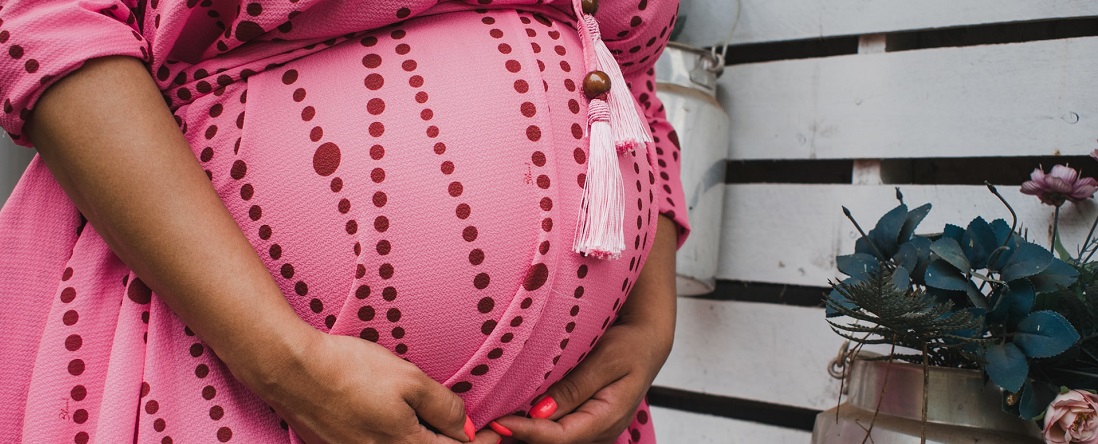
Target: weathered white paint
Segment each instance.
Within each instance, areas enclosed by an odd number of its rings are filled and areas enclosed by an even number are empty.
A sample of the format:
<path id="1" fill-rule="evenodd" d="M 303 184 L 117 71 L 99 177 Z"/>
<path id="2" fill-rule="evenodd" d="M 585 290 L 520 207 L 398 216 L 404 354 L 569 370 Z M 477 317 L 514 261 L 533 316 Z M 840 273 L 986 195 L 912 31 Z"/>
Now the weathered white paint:
<path id="1" fill-rule="evenodd" d="M 5 136 L 0 136 L 0 205 L 1 207 L 8 197 L 21 176 L 28 163 L 34 155 L 36 151 L 16 146 Z"/>
<path id="2" fill-rule="evenodd" d="M 827 280 L 838 276 L 834 261 L 836 254 L 852 254 L 858 233 L 842 213 L 841 207 L 846 205 L 867 232 L 879 217 L 898 204 L 893 186 L 754 184 L 727 185 L 726 198 L 718 278 L 722 279 L 817 286 L 827 286 Z M 919 233 L 939 232 L 946 222 L 964 226 L 977 215 L 989 220 L 997 218 L 1010 219 L 1009 211 L 983 186 L 900 186 L 910 208 L 930 202 L 934 208 L 920 226 Z M 1048 247 L 1053 211 L 1051 206 L 1041 204 L 1036 197 L 1021 194 L 1016 187 L 1000 187 L 1000 191 L 1017 211 L 1021 225 L 1029 229 L 1030 238 Z M 1078 205 L 1066 204 L 1061 211 L 1061 230 L 1065 245 L 1071 251 L 1082 242 L 1091 223 L 1098 214 L 1098 206 L 1091 200 Z"/>
<path id="3" fill-rule="evenodd" d="M 839 383 L 827 374 L 827 365 L 838 352 L 842 339 L 831 331 L 825 321 L 823 309 L 772 304 L 680 298 L 678 308 L 678 324 L 674 349 L 654 385 L 705 393 L 822 410 L 836 405 Z"/>
<path id="4" fill-rule="evenodd" d="M 698 46 L 709 46 L 728 39 L 730 27 L 735 19 L 737 1 L 742 2 L 741 17 L 730 39 L 731 44 L 740 44 L 927 29 L 1076 17 L 1098 16 L 1098 2 L 1089 0 L 927 0 L 914 2 L 906 0 L 683 0 L 681 10 L 687 14 L 687 26 L 679 40 Z"/>
<path id="5" fill-rule="evenodd" d="M 724 418 L 656 407 L 651 408 L 658 443 L 674 444 L 758 444 L 762 443 L 773 444 L 803 444 L 809 442 L 811 434 L 807 432 Z"/>
<path id="6" fill-rule="evenodd" d="M 1098 69 L 1098 38 L 1080 38 L 1011 44 L 869 54 L 730 66 L 720 80 L 719 97 L 731 113 L 732 159 L 769 159 L 965 157 L 1070 154 L 1086 154 L 1096 148 L 1094 127 L 1098 124 L 1098 88 L 1093 87 L 1092 76 Z"/>

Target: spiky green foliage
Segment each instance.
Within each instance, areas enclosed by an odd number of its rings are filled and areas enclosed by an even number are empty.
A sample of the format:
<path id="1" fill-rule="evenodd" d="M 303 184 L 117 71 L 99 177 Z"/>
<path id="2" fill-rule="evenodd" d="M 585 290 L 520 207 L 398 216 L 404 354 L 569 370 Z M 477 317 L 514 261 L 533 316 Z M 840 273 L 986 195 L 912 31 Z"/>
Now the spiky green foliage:
<path id="1" fill-rule="evenodd" d="M 936 365 L 964 362 L 955 358 L 961 345 L 984 341 L 972 336 L 983 330 L 982 319 L 968 310 L 954 310 L 953 301 L 941 301 L 919 289 L 900 288 L 893 281 L 893 270 L 883 266 L 867 275 L 864 280 L 841 283 L 831 282 L 832 288 L 853 305 L 842 303 L 833 298 L 828 298 L 826 302 L 829 308 L 843 315 L 862 322 L 843 324 L 828 319 L 833 330 L 842 337 L 864 344 L 893 344 L 920 351 L 926 343 L 930 362 Z M 922 355 L 896 354 L 892 357 L 912 362 L 922 363 Z"/>

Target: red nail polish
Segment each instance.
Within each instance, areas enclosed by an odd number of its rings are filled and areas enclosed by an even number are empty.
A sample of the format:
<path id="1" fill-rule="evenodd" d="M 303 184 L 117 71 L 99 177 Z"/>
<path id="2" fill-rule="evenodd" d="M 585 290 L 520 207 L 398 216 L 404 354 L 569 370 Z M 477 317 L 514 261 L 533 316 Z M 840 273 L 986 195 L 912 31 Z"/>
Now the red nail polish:
<path id="1" fill-rule="evenodd" d="M 551 396 L 547 396 L 542 399 L 531 409 L 530 414 L 531 417 L 537 419 L 546 419 L 553 415 L 556 411 L 558 406 L 555 400 Z"/>
<path id="2" fill-rule="evenodd" d="M 489 427 L 494 431 L 502 436 L 509 437 L 513 435 L 512 431 L 494 421 L 489 423 Z"/>
<path id="3" fill-rule="evenodd" d="M 470 418 L 466 416 L 464 427 L 464 431 L 470 441 L 475 440 L 475 428 Z"/>

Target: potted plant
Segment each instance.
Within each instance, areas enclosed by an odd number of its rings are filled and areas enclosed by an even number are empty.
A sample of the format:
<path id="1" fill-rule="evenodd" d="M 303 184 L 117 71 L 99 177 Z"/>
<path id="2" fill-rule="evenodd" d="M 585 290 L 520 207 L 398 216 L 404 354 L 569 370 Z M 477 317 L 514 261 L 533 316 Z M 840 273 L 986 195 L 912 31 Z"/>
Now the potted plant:
<path id="1" fill-rule="evenodd" d="M 1098 183 L 1065 165 L 1056 165 L 1048 175 L 1039 167 L 1022 187 L 1022 193 L 1034 195 L 1055 208 L 1051 249 L 1034 242 L 1018 226 L 1016 213 L 992 185 L 987 187 L 1010 211 L 1012 220 L 975 218 L 964 226 L 947 224 L 936 234 L 919 235 L 915 232 L 931 209 L 930 203 L 910 210 L 897 189 L 899 205 L 880 218 L 873 229 L 866 233 L 845 208 L 847 215 L 861 234 L 853 254 L 836 257 L 839 270 L 846 275 L 826 297 L 828 321 L 835 332 L 856 344 L 851 355 L 867 344 L 889 344 L 892 350 L 885 356 L 867 358 L 854 368 L 854 378 L 881 380 L 880 384 L 868 386 L 854 380 L 852 389 L 871 392 L 861 407 L 872 406 L 873 415 L 860 428 L 866 440 L 883 415 L 899 412 L 920 420 L 919 430 L 885 431 L 923 441 L 951 442 L 976 442 L 962 439 L 940 440 L 940 427 L 954 432 L 1003 434 L 1011 427 L 1010 436 L 991 438 L 991 442 L 1040 442 L 1036 433 L 1014 427 L 995 414 L 1000 410 L 1018 419 L 1017 424 L 1042 424 L 1045 443 L 1098 442 L 1098 320 L 1098 262 L 1092 262 L 1098 247 L 1094 223 L 1087 237 L 1072 255 L 1062 245 L 1058 228 L 1060 207 L 1068 201 L 1075 203 L 1094 196 Z M 934 412 L 933 396 L 956 396 L 949 383 L 933 384 L 934 378 L 968 378 L 966 397 L 983 401 L 957 412 L 958 404 L 941 406 L 946 412 Z M 902 379 L 914 367 L 922 377 L 917 389 L 885 387 L 890 372 Z M 818 418 L 814 442 L 840 442 L 828 439 L 828 411 Z M 872 391 L 907 393 L 907 400 Z M 993 398 L 981 398 L 989 388 Z M 842 442 L 851 442 L 849 429 Z"/>

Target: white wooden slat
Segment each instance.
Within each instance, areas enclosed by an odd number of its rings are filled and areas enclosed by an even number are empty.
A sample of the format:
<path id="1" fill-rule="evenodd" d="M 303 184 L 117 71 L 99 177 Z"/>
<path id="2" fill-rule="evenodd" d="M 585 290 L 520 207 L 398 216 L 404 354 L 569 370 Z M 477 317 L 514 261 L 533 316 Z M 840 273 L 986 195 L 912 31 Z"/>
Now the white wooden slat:
<path id="1" fill-rule="evenodd" d="M 36 151 L 16 146 L 6 137 L 0 137 L 0 206 L 2 206 L 18 181 L 27 165 Z"/>
<path id="2" fill-rule="evenodd" d="M 1098 89 L 1091 80 L 1098 67 L 1098 38 L 1091 37 L 1021 43 L 807 59 L 731 66 L 720 79 L 719 98 L 731 115 L 732 159 L 806 159 L 1019 156 L 1023 155 L 1086 154 L 1098 147 L 1093 129 L 1098 122 Z"/>
<path id="3" fill-rule="evenodd" d="M 680 443 L 703 444 L 756 444 L 760 443 L 777 444 L 804 444 L 810 441 L 811 433 L 802 431 L 713 416 L 697 414 L 658 407 L 651 407 L 657 442 L 672 444 Z"/>
<path id="4" fill-rule="evenodd" d="M 826 410 L 836 404 L 839 387 L 839 382 L 828 375 L 826 366 L 838 351 L 843 340 L 831 331 L 825 321 L 823 309 L 772 304 L 679 298 L 675 346 L 671 355 L 653 385 L 697 392 L 821 410 Z"/>
<path id="5" fill-rule="evenodd" d="M 739 0 L 741 17 L 730 39 L 731 44 L 740 44 L 854 35 L 987 24 L 1098 16 L 1098 3 L 1088 0 L 928 0 L 915 2 L 903 0 Z M 727 39 L 737 11 L 736 0 L 682 0 L 682 11 L 686 17 L 685 28 L 678 40 L 699 46 L 710 46 Z"/>
<path id="6" fill-rule="evenodd" d="M 858 233 L 842 214 L 841 207 L 846 205 L 866 230 L 871 229 L 879 217 L 898 204 L 894 197 L 894 185 L 801 185 L 776 184 L 736 184 L 727 186 L 722 230 L 718 278 L 723 279 L 826 287 L 828 280 L 838 276 L 833 259 L 837 254 L 852 254 Z M 1000 218 L 1010 221 L 1010 214 L 984 186 L 913 186 L 900 186 L 910 208 L 927 203 L 933 203 L 933 208 L 917 233 L 939 232 L 946 222 L 965 226 L 976 215 L 989 220 Z M 1017 187 L 1002 186 L 998 189 L 1017 211 L 1022 226 L 1028 227 L 1031 239 L 1047 247 L 1053 213 L 1051 206 L 1041 204 L 1036 197 L 1021 194 Z M 1068 203 L 1062 208 L 1060 229 L 1066 246 L 1071 252 L 1083 240 L 1098 211 L 1098 205 L 1090 200 L 1078 205 Z M 1097 163 L 1083 170 L 1098 171 Z"/>

